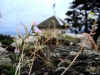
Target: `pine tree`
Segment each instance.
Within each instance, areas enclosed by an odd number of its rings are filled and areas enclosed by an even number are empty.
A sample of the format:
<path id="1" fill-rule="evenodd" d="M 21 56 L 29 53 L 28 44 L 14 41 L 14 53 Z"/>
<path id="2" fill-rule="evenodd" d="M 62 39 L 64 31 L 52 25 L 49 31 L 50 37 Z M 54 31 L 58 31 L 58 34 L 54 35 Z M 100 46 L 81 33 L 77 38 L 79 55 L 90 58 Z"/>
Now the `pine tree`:
<path id="1" fill-rule="evenodd" d="M 96 32 L 97 32 L 95 36 L 94 37 L 95 41 L 100 34 L 100 0 L 74 0 L 71 4 L 70 9 L 72 9 L 65 14 L 69 17 L 64 20 L 68 20 L 66 21 L 73 26 L 73 27 L 78 29 L 79 32 L 82 28 L 84 25 L 84 32 L 88 32 L 87 33 L 91 30 L 91 25 L 92 25 L 94 20 L 89 18 L 89 14 L 90 12 L 94 12 L 95 14 L 93 15 L 99 17 L 97 18 L 98 20 L 98 24 L 99 24 L 97 29 Z"/>
<path id="2" fill-rule="evenodd" d="M 94 0 L 74 0 L 71 4 L 70 9 L 73 11 L 69 11 L 65 14 L 71 17 L 70 18 L 70 20 L 69 18 L 67 19 L 66 17 L 66 19 L 69 23 L 69 20 L 71 21 L 72 24 L 73 22 L 72 26 L 75 27 L 75 25 L 77 29 L 78 26 L 78 29 L 82 30 L 81 29 L 83 25 L 85 26 L 84 31 L 85 32 L 89 32 L 88 27 L 89 29 L 88 22 L 88 16 L 89 12 L 93 9 L 94 5 L 93 7 L 94 3 Z M 77 14 L 77 15 L 76 16 L 76 14 Z M 74 16 L 71 16 L 72 15 Z M 76 25 L 76 24 L 77 24 L 78 25 Z M 79 26 L 80 25 L 82 26 Z"/>

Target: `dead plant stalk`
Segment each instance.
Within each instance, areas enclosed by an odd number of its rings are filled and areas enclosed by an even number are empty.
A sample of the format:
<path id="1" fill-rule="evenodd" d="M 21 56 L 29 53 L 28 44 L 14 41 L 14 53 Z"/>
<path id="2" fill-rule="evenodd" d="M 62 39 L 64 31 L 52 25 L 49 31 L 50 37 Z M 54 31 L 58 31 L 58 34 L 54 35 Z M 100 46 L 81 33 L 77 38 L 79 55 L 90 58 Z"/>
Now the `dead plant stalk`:
<path id="1" fill-rule="evenodd" d="M 89 39 L 90 38 L 87 38 L 83 44 L 81 48 L 73 60 L 70 64 L 61 74 L 62 75 L 64 75 L 66 71 L 70 68 L 77 58 L 82 51 L 86 43 Z M 93 24 L 92 29 L 89 35 L 88 36 L 88 37 L 93 35 L 94 35 L 95 31 L 94 29 L 97 24 L 96 23 L 97 21 L 96 18 Z"/>

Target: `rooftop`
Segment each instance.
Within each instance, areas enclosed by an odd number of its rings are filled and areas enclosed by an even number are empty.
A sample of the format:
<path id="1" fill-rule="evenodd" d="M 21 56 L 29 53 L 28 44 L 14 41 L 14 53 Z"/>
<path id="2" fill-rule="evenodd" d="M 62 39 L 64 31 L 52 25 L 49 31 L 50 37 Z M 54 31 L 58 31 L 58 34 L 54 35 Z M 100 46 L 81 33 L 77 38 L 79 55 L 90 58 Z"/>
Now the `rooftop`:
<path id="1" fill-rule="evenodd" d="M 53 16 L 49 18 L 39 24 L 38 23 L 38 28 L 41 28 L 39 29 L 43 28 L 47 28 L 49 26 L 51 28 L 53 28 L 55 24 L 56 28 L 65 28 L 65 22 L 59 18 L 55 17 L 57 16 Z"/>

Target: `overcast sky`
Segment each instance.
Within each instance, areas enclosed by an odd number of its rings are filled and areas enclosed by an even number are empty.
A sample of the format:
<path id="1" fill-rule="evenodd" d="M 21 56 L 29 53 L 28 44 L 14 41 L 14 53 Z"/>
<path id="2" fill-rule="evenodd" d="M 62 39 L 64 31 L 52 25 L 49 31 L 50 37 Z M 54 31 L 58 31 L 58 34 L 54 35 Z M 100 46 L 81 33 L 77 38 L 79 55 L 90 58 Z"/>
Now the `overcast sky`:
<path id="1" fill-rule="evenodd" d="M 0 22 L 1 20 L 0 27 L 0 34 L 16 34 L 17 30 L 17 26 L 18 28 L 21 31 L 19 32 L 24 32 L 24 28 L 21 24 L 20 22 L 24 23 L 28 28 L 29 30 L 31 26 L 31 22 L 33 21 L 36 21 L 37 25 L 38 24 L 48 18 L 52 16 L 53 15 L 54 15 L 53 9 L 52 8 L 52 4 L 54 3 L 56 4 L 55 9 L 57 16 L 61 18 L 62 19 L 66 18 L 65 12 L 66 13 L 68 10 L 69 5 L 70 7 L 70 3 L 74 0 L 0 0 L 0 9 L 1 15 Z"/>

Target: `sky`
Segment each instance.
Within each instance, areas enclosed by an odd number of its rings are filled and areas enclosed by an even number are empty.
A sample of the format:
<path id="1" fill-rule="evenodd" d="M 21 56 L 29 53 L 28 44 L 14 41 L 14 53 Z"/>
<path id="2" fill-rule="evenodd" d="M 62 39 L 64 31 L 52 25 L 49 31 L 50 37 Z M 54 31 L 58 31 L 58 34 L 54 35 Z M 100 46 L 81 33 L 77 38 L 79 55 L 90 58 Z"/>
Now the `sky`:
<path id="1" fill-rule="evenodd" d="M 57 16 L 63 20 L 65 19 L 63 18 L 67 18 L 66 17 L 65 13 L 69 10 L 70 3 L 74 0 L 0 0 L 0 11 L 1 15 L 0 20 L 1 21 L 0 24 L 0 34 L 16 35 L 19 29 L 20 33 L 24 33 L 25 31 L 25 30 L 22 24 L 21 25 L 21 21 L 24 25 L 26 25 L 29 30 L 30 30 L 32 24 L 30 23 L 33 21 L 37 22 L 35 23 L 38 24 L 50 17 L 54 15 L 54 12 L 52 8 L 52 4 L 56 3 L 55 4 L 55 8 L 54 8 L 57 15 Z"/>

